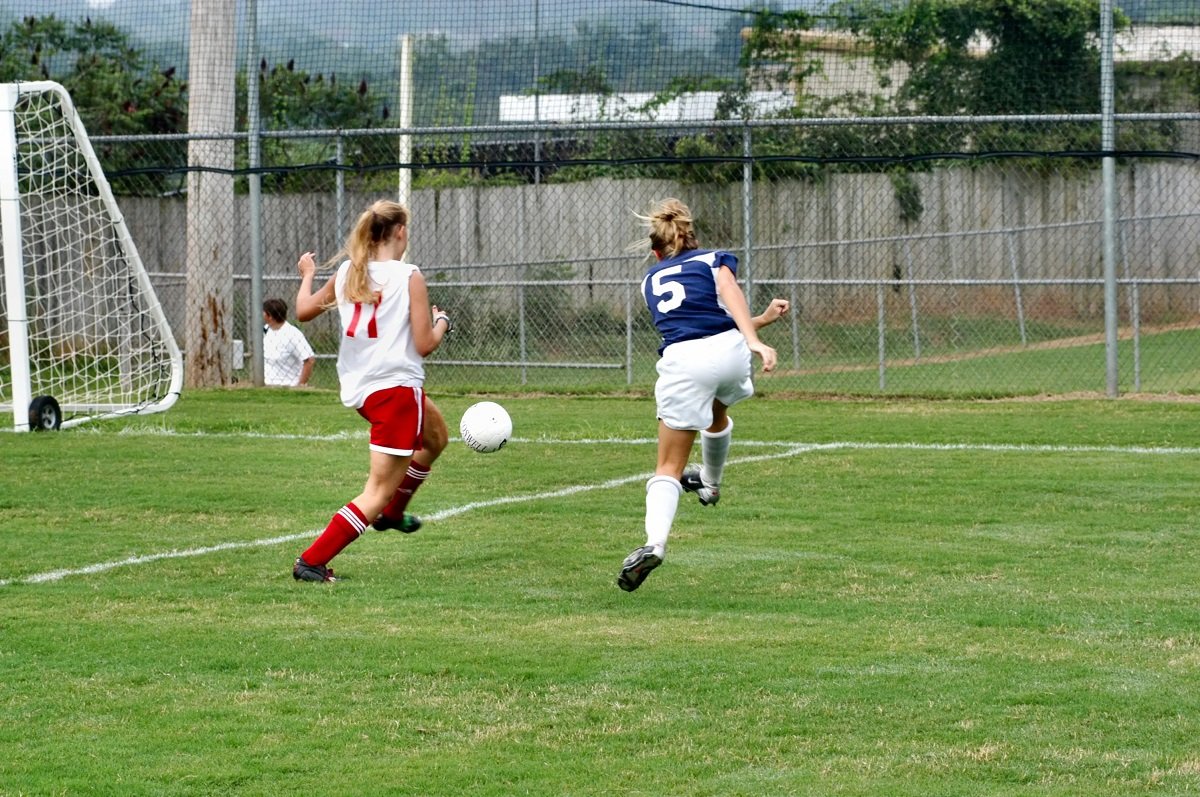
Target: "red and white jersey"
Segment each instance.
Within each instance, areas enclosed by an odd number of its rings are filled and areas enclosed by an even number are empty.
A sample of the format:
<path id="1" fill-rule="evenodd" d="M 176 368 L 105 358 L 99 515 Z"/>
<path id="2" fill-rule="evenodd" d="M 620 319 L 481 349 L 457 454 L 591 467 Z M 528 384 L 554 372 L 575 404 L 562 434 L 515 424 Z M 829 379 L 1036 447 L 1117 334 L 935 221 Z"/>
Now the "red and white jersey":
<path id="1" fill-rule="evenodd" d="M 371 261 L 368 265 L 369 285 L 382 294 L 376 304 L 346 302 L 345 287 L 350 265 L 349 259 L 339 266 L 335 281 L 335 291 L 342 332 L 337 365 L 342 403 L 349 407 L 360 408 L 369 395 L 378 390 L 399 386 L 422 387 L 424 380 L 423 358 L 416 351 L 411 328 L 409 282 L 411 275 L 419 271 L 416 266 L 398 261 Z"/>

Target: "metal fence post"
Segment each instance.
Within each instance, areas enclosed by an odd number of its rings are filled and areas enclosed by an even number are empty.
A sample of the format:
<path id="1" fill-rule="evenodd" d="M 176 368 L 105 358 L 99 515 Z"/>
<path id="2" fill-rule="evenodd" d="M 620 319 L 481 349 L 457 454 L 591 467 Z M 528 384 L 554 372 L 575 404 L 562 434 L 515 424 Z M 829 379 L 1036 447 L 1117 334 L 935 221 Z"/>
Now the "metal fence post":
<path id="1" fill-rule="evenodd" d="M 261 141 L 258 75 L 257 17 L 256 0 L 248 0 L 246 25 L 248 34 L 247 97 L 248 164 L 249 168 L 248 185 L 251 285 L 250 300 L 247 310 L 247 338 L 252 348 L 252 384 L 262 387 L 265 383 L 264 368 L 264 334 L 261 309 L 264 300 L 263 283 L 262 211 L 261 174 L 257 171 L 261 164 Z"/>
<path id="2" fill-rule="evenodd" d="M 412 135 L 408 130 L 412 127 L 413 113 L 413 35 L 406 33 L 399 36 L 400 49 L 399 58 L 399 125 L 405 131 L 400 137 L 398 144 L 398 157 L 400 164 L 398 179 L 398 201 L 404 204 L 411 209 L 413 145 Z"/>
<path id="3" fill-rule="evenodd" d="M 340 167 L 344 164 L 345 156 L 345 145 L 343 136 L 339 134 L 335 139 L 335 155 L 337 168 L 335 178 L 335 213 L 336 239 L 339 243 L 344 240 L 346 232 L 345 217 L 345 181 L 344 172 Z"/>
<path id="4" fill-rule="evenodd" d="M 633 296 L 634 292 L 633 283 L 627 285 L 626 291 L 625 314 L 626 351 L 625 352 L 627 385 L 631 385 L 633 381 Z"/>
<path id="5" fill-rule="evenodd" d="M 1013 279 L 1013 290 L 1020 335 L 1022 346 L 1027 346 L 1027 338 L 1019 271 L 1012 231 L 1007 231 L 1004 235 L 1005 243 Z"/>
<path id="6" fill-rule="evenodd" d="M 1118 224 L 1116 241 L 1118 246 L 1117 255 L 1120 260 L 1123 274 L 1130 286 L 1129 301 L 1129 311 L 1132 328 L 1133 350 L 1134 392 L 1140 392 L 1141 388 L 1140 373 L 1140 282 L 1134 278 L 1130 271 L 1129 262 L 1126 256 L 1126 244 L 1125 229 L 1123 224 Z"/>
<path id="7" fill-rule="evenodd" d="M 1118 332 L 1116 274 L 1114 235 L 1116 211 L 1115 160 L 1111 153 L 1115 147 L 1115 123 L 1113 0 L 1100 0 L 1100 32 L 1101 54 L 1100 74 L 1101 96 L 1101 148 L 1105 154 L 1102 160 L 1103 204 L 1103 245 L 1106 360 L 1106 392 L 1108 397 L 1115 398 L 1119 392 L 1118 369 Z"/>
<path id="8" fill-rule="evenodd" d="M 877 283 L 876 288 L 877 316 L 878 344 L 878 377 L 879 389 L 882 393 L 886 388 L 886 336 L 885 313 L 885 287 L 883 283 Z"/>
<path id="9" fill-rule="evenodd" d="M 753 244 L 752 217 L 753 170 L 751 129 L 747 123 L 743 130 L 743 209 L 744 268 L 743 275 L 747 302 L 752 312 L 754 307 L 753 296 L 753 285 L 752 248 Z"/>
<path id="10" fill-rule="evenodd" d="M 519 356 L 521 379 L 522 386 L 528 383 L 528 360 L 526 310 L 526 280 L 528 276 L 528 270 L 527 265 L 523 264 L 521 270 L 521 276 L 518 286 L 518 322 Z"/>
<path id="11" fill-rule="evenodd" d="M 1139 280 L 1133 279 L 1130 283 L 1131 296 L 1130 300 L 1131 306 L 1130 310 L 1131 316 L 1133 351 L 1133 388 L 1135 392 L 1140 392 L 1141 388 L 1140 373 L 1140 299 Z"/>
<path id="12" fill-rule="evenodd" d="M 904 243 L 904 247 L 908 285 L 914 355 L 918 361 L 921 357 L 921 347 L 918 304 L 916 294 L 916 287 L 910 239 L 906 237 Z"/>
<path id="13" fill-rule="evenodd" d="M 793 353 L 793 368 L 799 371 L 800 363 L 799 312 L 800 313 L 797 256 L 795 251 L 788 252 L 786 275 L 789 284 L 790 318 L 790 330 Z"/>

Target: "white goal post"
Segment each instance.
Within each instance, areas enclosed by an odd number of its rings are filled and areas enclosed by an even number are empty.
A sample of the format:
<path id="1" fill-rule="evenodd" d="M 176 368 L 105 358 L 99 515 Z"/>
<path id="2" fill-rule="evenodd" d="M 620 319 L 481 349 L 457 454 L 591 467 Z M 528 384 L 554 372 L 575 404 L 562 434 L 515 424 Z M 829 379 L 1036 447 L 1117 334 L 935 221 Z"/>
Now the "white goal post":
<path id="1" fill-rule="evenodd" d="M 0 412 L 11 411 L 14 431 L 65 428 L 95 419 L 165 411 L 177 401 L 183 381 L 183 358 L 109 185 L 68 92 L 57 82 L 0 83 L 0 239 L 4 277 L 0 290 Z"/>

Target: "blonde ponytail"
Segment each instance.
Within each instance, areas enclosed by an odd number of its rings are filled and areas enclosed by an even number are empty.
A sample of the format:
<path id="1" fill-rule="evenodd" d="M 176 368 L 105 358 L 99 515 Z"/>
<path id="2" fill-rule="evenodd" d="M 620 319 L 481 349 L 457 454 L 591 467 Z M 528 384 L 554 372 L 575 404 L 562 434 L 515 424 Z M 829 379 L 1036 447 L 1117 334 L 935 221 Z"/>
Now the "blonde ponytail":
<path id="1" fill-rule="evenodd" d="M 344 255 L 348 256 L 350 263 L 344 291 L 344 300 L 353 303 L 375 303 L 379 293 L 371 287 L 367 267 L 379 244 L 394 235 L 396 226 L 406 226 L 408 221 L 408 210 L 404 205 L 390 200 L 379 200 L 361 214 L 347 238 L 342 251 L 335 259 L 339 259 Z"/>
<path id="2" fill-rule="evenodd" d="M 636 215 L 648 229 L 648 237 L 635 246 L 647 246 L 664 260 L 698 248 L 691 211 L 681 200 L 672 197 L 661 200 L 652 207 L 648 215 Z"/>

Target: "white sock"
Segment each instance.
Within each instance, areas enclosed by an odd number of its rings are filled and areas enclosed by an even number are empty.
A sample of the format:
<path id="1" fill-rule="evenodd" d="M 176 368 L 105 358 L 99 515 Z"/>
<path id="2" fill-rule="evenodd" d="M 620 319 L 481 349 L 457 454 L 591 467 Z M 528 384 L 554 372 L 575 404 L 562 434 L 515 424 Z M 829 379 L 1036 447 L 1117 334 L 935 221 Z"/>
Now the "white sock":
<path id="1" fill-rule="evenodd" d="M 720 485 L 730 446 L 733 423 L 732 418 L 727 416 L 727 425 L 723 431 L 716 433 L 711 433 L 705 430 L 700 431 L 701 441 L 702 465 L 700 475 L 705 486 L 716 489 Z"/>
<path id="2" fill-rule="evenodd" d="M 653 546 L 658 557 L 664 557 L 666 544 L 677 509 L 682 488 L 679 481 L 669 476 L 653 476 L 647 483 L 645 525 L 647 539 L 646 545 Z"/>

